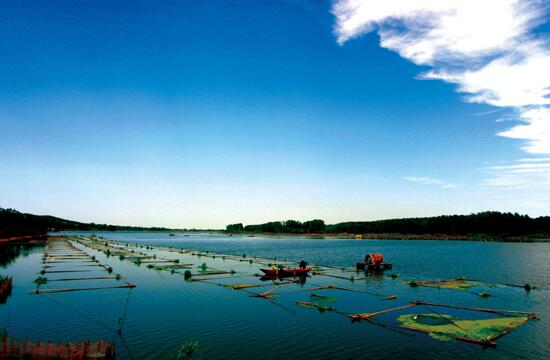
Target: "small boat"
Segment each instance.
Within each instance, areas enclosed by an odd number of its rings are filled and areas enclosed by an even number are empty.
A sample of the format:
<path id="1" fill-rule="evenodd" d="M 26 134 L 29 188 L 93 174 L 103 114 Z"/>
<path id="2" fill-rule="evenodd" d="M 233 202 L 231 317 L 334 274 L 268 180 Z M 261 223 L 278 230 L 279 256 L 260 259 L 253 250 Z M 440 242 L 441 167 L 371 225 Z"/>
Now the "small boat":
<path id="1" fill-rule="evenodd" d="M 277 278 L 288 277 L 302 277 L 307 276 L 309 271 L 313 270 L 310 268 L 283 268 L 279 269 L 259 269 L 263 272 L 264 272 L 267 277 Z"/>
<path id="2" fill-rule="evenodd" d="M 175 236 L 177 235 L 173 233 L 169 233 L 169 236 Z"/>

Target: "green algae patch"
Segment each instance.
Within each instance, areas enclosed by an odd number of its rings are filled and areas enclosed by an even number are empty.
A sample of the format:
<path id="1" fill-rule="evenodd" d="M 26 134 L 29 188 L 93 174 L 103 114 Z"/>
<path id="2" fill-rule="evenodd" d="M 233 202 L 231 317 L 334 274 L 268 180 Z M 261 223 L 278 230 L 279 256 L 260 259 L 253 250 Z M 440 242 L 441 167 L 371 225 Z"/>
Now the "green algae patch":
<path id="1" fill-rule="evenodd" d="M 297 305 L 310 308 L 315 308 L 321 312 L 332 311 L 336 310 L 331 304 L 338 300 L 336 297 L 326 296 L 314 294 L 310 294 L 309 299 L 311 301 L 300 301 L 296 302 Z"/>
<path id="2" fill-rule="evenodd" d="M 309 298 L 311 302 L 321 306 L 328 306 L 338 300 L 336 297 L 330 296 L 326 296 L 314 294 L 310 294 Z"/>
<path id="3" fill-rule="evenodd" d="M 409 284 L 411 287 L 415 287 L 419 286 L 435 288 L 449 289 L 462 291 L 466 291 L 471 288 L 480 286 L 481 284 L 477 282 L 465 280 L 466 279 L 458 278 L 460 279 L 444 280 L 439 280 L 417 281 L 405 282 L 405 284 Z"/>
<path id="4" fill-rule="evenodd" d="M 443 282 L 437 285 L 438 288 L 451 289 L 465 291 L 471 288 L 479 286 L 479 284 L 475 282 L 471 282 L 463 280 L 456 280 L 458 281 L 453 281 Z"/>
<path id="5" fill-rule="evenodd" d="M 529 319 L 526 317 L 502 317 L 489 319 L 475 320 L 466 320 L 448 315 L 441 315 L 429 313 L 423 314 L 408 314 L 399 316 L 397 319 L 402 327 L 427 333 L 434 339 L 449 341 L 457 337 L 471 339 L 481 341 L 491 341 L 497 337 L 506 333 L 521 325 Z"/>

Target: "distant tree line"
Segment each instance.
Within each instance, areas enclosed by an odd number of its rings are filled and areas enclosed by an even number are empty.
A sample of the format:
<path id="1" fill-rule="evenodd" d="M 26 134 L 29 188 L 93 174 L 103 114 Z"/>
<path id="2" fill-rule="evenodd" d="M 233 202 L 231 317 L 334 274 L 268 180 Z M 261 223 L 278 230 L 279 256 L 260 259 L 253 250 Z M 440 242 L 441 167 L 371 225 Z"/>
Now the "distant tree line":
<path id="1" fill-rule="evenodd" d="M 443 234 L 464 235 L 473 234 L 506 235 L 514 236 L 534 234 L 550 234 L 550 217 L 543 217 L 533 218 L 515 213 L 489 212 L 481 212 L 476 214 L 464 215 L 457 215 L 417 218 L 410 218 L 356 222 L 345 222 L 326 226 L 323 220 L 314 220 L 303 222 L 292 220 L 271 222 L 255 225 L 234 224 L 226 226 L 226 231 L 230 232 L 285 233 L 299 234 L 312 233 L 328 233 L 333 234 L 344 233 L 353 234 L 384 233 L 407 234 Z"/>
<path id="2" fill-rule="evenodd" d="M 226 231 L 231 232 L 255 232 L 259 233 L 263 232 L 268 233 L 289 233 L 293 234 L 316 233 L 325 233 L 326 226 L 323 220 L 315 219 L 314 220 L 302 222 L 294 220 L 281 221 L 277 221 L 256 225 L 247 225 L 245 226 L 241 223 L 229 225 L 226 227 Z"/>
<path id="3" fill-rule="evenodd" d="M 33 236 L 43 235 L 50 231 L 61 231 L 65 230 L 78 231 L 161 231 L 172 230 L 160 227 L 138 227 L 76 222 L 46 215 L 37 215 L 22 213 L 13 209 L 6 209 L 0 208 L 0 238 L 5 238 L 18 236 L 35 235 Z"/>

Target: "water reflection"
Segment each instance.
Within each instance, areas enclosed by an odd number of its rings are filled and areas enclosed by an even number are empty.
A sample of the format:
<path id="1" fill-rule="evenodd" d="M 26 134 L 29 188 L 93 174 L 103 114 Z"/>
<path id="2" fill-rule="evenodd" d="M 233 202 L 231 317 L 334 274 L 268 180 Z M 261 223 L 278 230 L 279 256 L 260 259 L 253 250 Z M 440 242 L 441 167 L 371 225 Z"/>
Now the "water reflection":
<path id="1" fill-rule="evenodd" d="M 34 250 L 40 249 L 44 247 L 46 243 L 40 242 L 42 243 L 30 243 L 18 244 L 0 245 L 0 267 L 4 268 L 13 263 L 19 256 L 28 257 L 30 253 Z"/>

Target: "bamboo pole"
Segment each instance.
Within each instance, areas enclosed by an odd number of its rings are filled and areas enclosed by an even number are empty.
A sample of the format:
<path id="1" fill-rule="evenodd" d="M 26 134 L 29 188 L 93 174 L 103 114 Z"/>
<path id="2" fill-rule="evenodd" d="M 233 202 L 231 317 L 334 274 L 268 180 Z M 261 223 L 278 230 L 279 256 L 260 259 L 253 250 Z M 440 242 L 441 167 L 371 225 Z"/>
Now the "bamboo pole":
<path id="1" fill-rule="evenodd" d="M 216 275 L 229 274 L 232 272 L 228 271 L 211 271 L 213 272 L 205 273 L 197 273 L 191 275 L 193 276 L 207 276 Z"/>
<path id="2" fill-rule="evenodd" d="M 259 276 L 256 274 L 252 274 L 254 275 L 247 275 L 229 276 L 222 277 L 206 278 L 199 278 L 191 279 L 194 281 L 211 281 L 216 280 L 231 279 L 242 278 L 255 277 Z"/>
<path id="3" fill-rule="evenodd" d="M 52 279 L 51 281 L 49 278 L 47 282 L 51 282 L 70 281 L 89 280 L 94 280 L 113 279 L 120 279 L 125 278 L 122 276 L 101 276 L 97 277 L 92 277 L 74 278 L 70 278 Z"/>
<path id="4" fill-rule="evenodd" d="M 531 312 L 527 312 L 507 310 L 499 310 L 482 308 L 478 308 L 458 306 L 441 304 L 437 304 L 420 301 L 415 301 L 414 304 L 417 305 L 423 305 L 430 306 L 443 307 L 457 309 L 477 311 L 491 313 L 505 313 L 525 315 L 534 316 L 539 315 L 539 313 Z"/>
<path id="5" fill-rule="evenodd" d="M 297 301 L 296 304 L 299 305 L 309 307 L 316 308 L 322 311 L 333 311 L 337 309 L 331 306 L 324 306 L 310 302 L 302 301 Z"/>
<path id="6" fill-rule="evenodd" d="M 286 285 L 290 284 L 291 283 L 286 283 L 284 284 L 278 285 L 273 288 L 268 290 L 264 292 L 259 294 L 256 294 L 253 296 L 258 297 L 267 298 L 271 296 L 272 294 L 270 293 Z"/>
<path id="7" fill-rule="evenodd" d="M 417 303 L 410 303 L 410 304 L 381 311 L 372 313 L 368 313 L 354 314 L 346 315 L 356 321 L 359 320 L 366 320 L 370 318 L 371 317 L 390 312 L 408 308 L 418 305 Z"/>
<path id="8" fill-rule="evenodd" d="M 316 275 L 329 277 L 341 279 L 350 280 L 351 282 L 352 278 L 351 277 L 347 277 L 335 275 L 321 273 L 317 272 L 313 272 L 313 275 Z"/>
<path id="9" fill-rule="evenodd" d="M 301 289 L 288 291 L 282 292 L 277 293 L 277 295 L 282 295 L 292 293 L 301 292 L 305 292 L 323 290 L 340 290 L 342 289 L 335 286 L 329 285 L 328 286 L 311 288 L 305 289 Z"/>
<path id="10" fill-rule="evenodd" d="M 157 269 L 169 268 L 186 267 L 191 267 L 195 264 L 181 264 L 177 263 L 177 264 L 156 265 L 153 267 Z"/>
<path id="11" fill-rule="evenodd" d="M 29 294 L 45 294 L 52 293 L 69 292 L 82 291 L 103 290 L 107 289 L 126 288 L 134 288 L 137 286 L 133 284 L 126 284 L 128 285 L 124 285 L 105 287 L 82 288 L 74 288 L 52 289 L 45 289 L 29 290 Z"/>
<path id="12" fill-rule="evenodd" d="M 44 271 L 44 273 L 72 273 L 85 272 L 89 272 L 92 270 L 55 270 L 53 271 Z M 42 274 L 42 272 L 40 272 L 36 274 Z"/>

